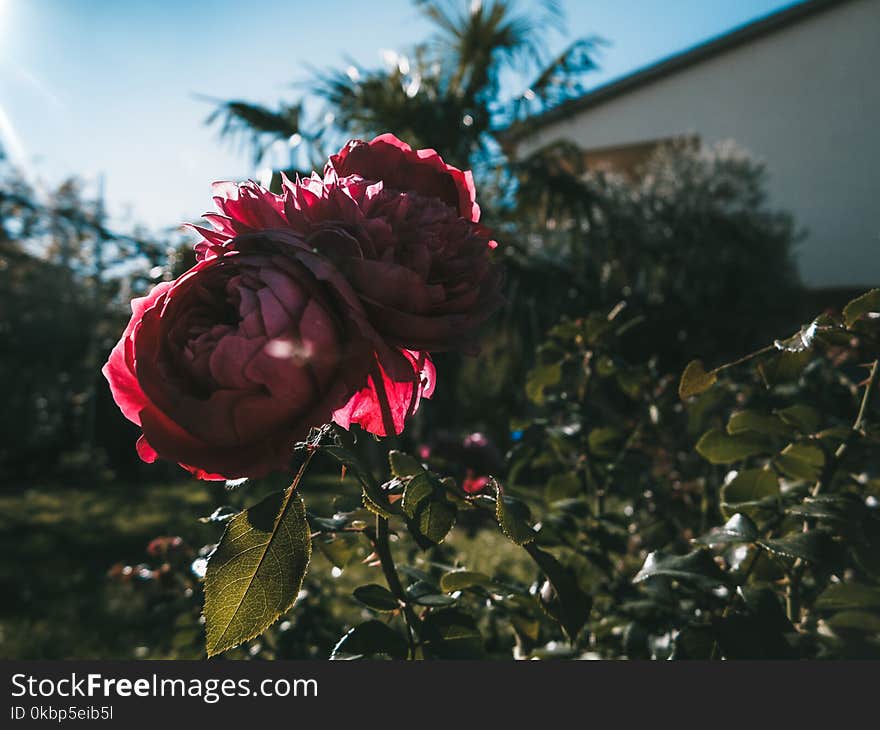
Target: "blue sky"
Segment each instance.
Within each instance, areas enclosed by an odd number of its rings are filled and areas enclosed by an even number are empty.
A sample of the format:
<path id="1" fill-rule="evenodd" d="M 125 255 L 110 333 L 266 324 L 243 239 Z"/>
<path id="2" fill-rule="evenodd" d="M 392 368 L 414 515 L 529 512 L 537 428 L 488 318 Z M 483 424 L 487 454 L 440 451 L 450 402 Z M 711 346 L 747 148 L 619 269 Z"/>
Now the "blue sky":
<path id="1" fill-rule="evenodd" d="M 299 94 L 290 84 L 308 78 L 309 68 L 345 65 L 348 58 L 367 67 L 381 65 L 380 49 L 402 50 L 427 36 L 430 28 L 408 0 L 321 0 L 317 2 L 289 0 L 0 0 L 0 139 L 34 177 L 52 183 L 74 173 L 93 180 L 101 173 L 105 175 L 108 206 L 116 225 L 126 227 L 136 221 L 158 228 L 194 218 L 210 207 L 210 181 L 254 175 L 248 154 L 218 141 L 215 132 L 202 124 L 211 107 L 195 95 L 271 102 Z M 575 36 L 597 34 L 609 41 L 592 82 L 598 85 L 791 3 L 781 0 L 562 0 L 570 36 L 548 38 L 551 50 L 560 49 Z"/>

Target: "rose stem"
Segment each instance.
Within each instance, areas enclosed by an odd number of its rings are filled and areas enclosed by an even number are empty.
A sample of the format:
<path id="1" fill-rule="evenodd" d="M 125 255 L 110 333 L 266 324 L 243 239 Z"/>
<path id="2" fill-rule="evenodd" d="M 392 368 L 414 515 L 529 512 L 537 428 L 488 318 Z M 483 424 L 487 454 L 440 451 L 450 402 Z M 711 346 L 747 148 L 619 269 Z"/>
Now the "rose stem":
<path id="1" fill-rule="evenodd" d="M 408 603 L 405 591 L 397 573 L 392 554 L 390 549 L 388 520 L 380 515 L 376 515 L 375 537 L 373 541 L 375 551 L 379 558 L 384 575 L 389 588 L 402 604 L 403 608 L 403 614 L 406 624 L 411 658 L 415 658 L 414 628 L 417 624 L 417 619 Z"/>

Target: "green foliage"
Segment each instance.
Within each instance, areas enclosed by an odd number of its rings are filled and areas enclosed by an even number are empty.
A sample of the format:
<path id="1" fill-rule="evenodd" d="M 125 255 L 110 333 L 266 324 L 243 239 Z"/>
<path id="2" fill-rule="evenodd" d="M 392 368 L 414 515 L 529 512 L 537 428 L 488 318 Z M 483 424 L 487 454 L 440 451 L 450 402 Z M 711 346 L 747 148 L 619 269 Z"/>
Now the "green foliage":
<path id="1" fill-rule="evenodd" d="M 880 587 L 874 551 L 880 544 L 880 517 L 877 512 L 878 409 L 875 401 L 880 343 L 877 319 L 867 315 L 877 306 L 869 294 L 848 305 L 843 319 L 827 315 L 745 358 L 710 369 L 695 360 L 679 378 L 662 375 L 656 359 L 633 365 L 620 355 L 629 350 L 621 340 L 636 335 L 624 314 L 632 308 L 620 306 L 554 327 L 538 353 L 539 373 L 553 367 L 558 375 L 530 393 L 535 406 L 531 419 L 516 420 L 523 439 L 513 448 L 508 483 L 516 494 L 527 494 L 541 526 L 533 544 L 581 564 L 576 574 L 593 602 L 574 647 L 606 657 L 711 658 L 880 657 L 875 590 Z"/>
<path id="2" fill-rule="evenodd" d="M 680 368 L 695 351 L 708 359 L 732 358 L 750 350 L 799 318 L 801 293 L 792 255 L 798 235 L 790 216 L 767 206 L 765 168 L 742 152 L 726 145 L 707 150 L 690 143 L 661 147 L 629 176 L 592 171 L 585 166 L 583 152 L 567 143 L 555 143 L 509 165 L 510 187 L 516 194 L 501 214 L 516 221 L 518 235 L 508 242 L 518 297 L 531 299 L 530 305 L 549 318 L 540 323 L 546 329 L 563 313 L 573 317 L 593 309 L 609 308 L 622 299 L 644 316 L 640 338 L 621 355 L 638 358 L 657 354 L 665 367 Z M 710 386 L 713 376 L 695 362 L 682 382 L 685 398 Z"/>
<path id="3" fill-rule="evenodd" d="M 369 584 L 360 586 L 353 591 L 353 596 L 362 603 L 372 609 L 381 612 L 397 610 L 400 606 L 398 600 L 390 591 L 383 587 L 376 584 Z"/>
<path id="4" fill-rule="evenodd" d="M 261 633 L 293 604 L 300 590 L 311 556 L 311 537 L 303 501 L 295 492 L 301 477 L 301 473 L 287 490 L 269 496 L 256 505 L 242 512 L 230 521 L 218 546 L 210 558 L 205 579 L 205 616 L 207 635 L 207 650 L 209 657 L 235 646 Z"/>
<path id="5" fill-rule="evenodd" d="M 491 584 L 491 580 L 487 575 L 478 572 L 463 570 L 457 570 L 446 573 L 442 576 L 440 582 L 441 589 L 445 592 L 454 592 L 464 590 L 478 586 L 486 586 Z"/>

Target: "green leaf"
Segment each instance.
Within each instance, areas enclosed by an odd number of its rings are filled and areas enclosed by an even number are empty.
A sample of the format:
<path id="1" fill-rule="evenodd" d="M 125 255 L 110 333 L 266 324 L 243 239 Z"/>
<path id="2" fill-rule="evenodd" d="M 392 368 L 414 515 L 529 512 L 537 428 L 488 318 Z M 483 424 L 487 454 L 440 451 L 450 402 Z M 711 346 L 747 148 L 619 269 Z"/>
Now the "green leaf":
<path id="1" fill-rule="evenodd" d="M 362 554 L 362 542 L 359 534 L 351 532 L 341 532 L 329 537 L 321 536 L 314 539 L 314 544 L 323 555 L 337 568 L 344 569 L 356 561 Z"/>
<path id="2" fill-rule="evenodd" d="M 774 413 L 784 422 L 792 426 L 804 434 L 811 434 L 818 430 L 821 422 L 820 414 L 812 407 L 802 404 L 795 404 L 784 409 L 779 410 Z"/>
<path id="3" fill-rule="evenodd" d="M 813 359 L 814 353 L 810 350 L 805 350 L 801 352 L 792 352 L 782 351 L 758 366 L 759 370 L 769 385 L 776 385 L 796 380 L 809 362 Z"/>
<path id="4" fill-rule="evenodd" d="M 356 626 L 344 635 L 332 650 L 331 660 L 354 659 L 379 655 L 384 655 L 397 659 L 405 659 L 408 654 L 408 645 L 406 640 L 398 633 L 382 622 L 377 620 L 371 620 Z"/>
<path id="5" fill-rule="evenodd" d="M 766 438 L 758 434 L 748 432 L 735 435 L 730 435 L 724 431 L 716 428 L 705 433 L 697 443 L 696 450 L 709 462 L 715 464 L 726 464 L 741 460 L 753 455 L 768 452 L 770 447 Z"/>
<path id="6" fill-rule="evenodd" d="M 816 610 L 823 611 L 838 611 L 868 609 L 880 609 L 880 587 L 866 585 L 858 583 L 837 583 L 829 586 L 817 599 L 815 605 Z"/>
<path id="7" fill-rule="evenodd" d="M 415 457 L 400 451 L 392 450 L 388 455 L 391 472 L 394 476 L 401 477 L 406 477 L 423 473 L 424 469 L 421 464 Z"/>
<path id="8" fill-rule="evenodd" d="M 545 398 L 544 390 L 548 387 L 556 385 L 561 381 L 562 372 L 561 363 L 557 362 L 552 364 L 540 365 L 529 372 L 526 387 L 526 395 L 533 402 L 538 405 L 542 405 Z"/>
<path id="9" fill-rule="evenodd" d="M 400 608 L 400 604 L 397 598 L 386 588 L 377 584 L 367 584 L 354 589 L 353 594 L 354 598 L 368 607 L 374 610 L 382 612 L 394 611 Z"/>
<path id="10" fill-rule="evenodd" d="M 384 506 L 385 502 L 384 497 L 373 484 L 372 489 L 364 485 L 362 494 L 363 506 L 372 513 L 386 519 L 390 519 L 392 513 Z"/>
<path id="11" fill-rule="evenodd" d="M 679 385 L 679 395 L 682 401 L 692 396 L 701 394 L 710 388 L 717 382 L 717 374 L 713 371 L 707 373 L 701 360 L 693 360 L 686 367 L 681 377 Z"/>
<path id="12" fill-rule="evenodd" d="M 785 511 L 789 514 L 804 517 L 840 522 L 855 526 L 859 525 L 866 512 L 866 508 L 863 501 L 850 494 L 840 494 L 836 495 L 820 495 L 816 497 L 807 497 L 800 503 L 792 506 Z"/>
<path id="13" fill-rule="evenodd" d="M 532 543 L 523 546 L 546 576 L 552 588 L 551 595 L 546 595 L 541 591 L 541 604 L 547 613 L 561 625 L 569 639 L 573 640 L 588 619 L 592 605 L 592 599 L 582 591 L 572 570 L 563 565 L 552 555 L 542 550 Z"/>
<path id="14" fill-rule="evenodd" d="M 758 540 L 758 544 L 770 551 L 790 558 L 798 558 L 813 563 L 830 563 L 836 561 L 839 556 L 839 550 L 837 546 L 827 533 L 817 530 L 813 530 L 805 532 L 800 531 L 791 533 L 779 539 Z"/>
<path id="15" fill-rule="evenodd" d="M 727 484 L 721 490 L 721 501 L 732 505 L 747 502 L 755 502 L 770 497 L 778 497 L 780 493 L 778 477 L 772 471 L 765 469 L 748 469 L 741 471 Z"/>
<path id="16" fill-rule="evenodd" d="M 848 328 L 852 327 L 858 319 L 869 313 L 876 313 L 880 312 L 880 289 L 873 289 L 851 301 L 844 307 L 843 312 L 845 323 Z"/>
<path id="17" fill-rule="evenodd" d="M 463 570 L 449 572 L 443 575 L 440 580 L 440 588 L 445 592 L 449 593 L 466 589 L 477 586 L 484 586 L 492 583 L 491 579 L 483 573 Z"/>
<path id="18" fill-rule="evenodd" d="M 422 474 L 418 474 L 409 481 L 406 485 L 402 502 L 402 510 L 408 517 L 413 518 L 415 517 L 419 504 L 425 499 L 431 496 L 434 490 L 433 486 L 427 473 L 423 472 Z"/>
<path id="19" fill-rule="evenodd" d="M 425 500 L 419 510 L 418 519 L 418 526 L 421 533 L 432 542 L 436 544 L 441 543 L 452 528 L 455 522 L 457 513 L 456 507 L 442 498 Z"/>
<path id="20" fill-rule="evenodd" d="M 320 448 L 344 465 L 362 485 L 364 506 L 372 512 L 387 519 L 391 516 L 391 506 L 370 472 L 361 462 L 355 454 L 343 446 L 327 445 Z"/>
<path id="21" fill-rule="evenodd" d="M 725 399 L 725 391 L 721 389 L 714 389 L 706 392 L 692 400 L 687 407 L 687 434 L 692 437 L 698 436 L 704 432 L 713 415 Z"/>
<path id="22" fill-rule="evenodd" d="M 776 507 L 780 493 L 779 481 L 775 473 L 767 469 L 749 469 L 741 471 L 728 483 L 721 488 L 721 509 L 726 518 L 737 512 L 743 512 L 756 519 L 758 514 L 766 507 Z"/>
<path id="23" fill-rule="evenodd" d="M 792 429 L 776 415 L 768 415 L 745 410 L 733 414 L 728 421 L 727 430 L 730 435 L 735 435 L 746 432 L 753 432 L 770 436 L 787 436 L 792 433 Z"/>
<path id="24" fill-rule="evenodd" d="M 587 440 L 590 453 L 601 458 L 608 458 L 614 456 L 616 452 L 614 446 L 620 442 L 622 438 L 621 432 L 615 428 L 606 426 L 592 429 L 589 434 Z"/>
<path id="25" fill-rule="evenodd" d="M 742 514 L 735 514 L 721 527 L 715 527 L 704 535 L 696 539 L 695 542 L 709 546 L 734 543 L 750 543 L 756 540 L 759 535 L 758 528 L 750 518 Z"/>
<path id="26" fill-rule="evenodd" d="M 545 490 L 545 497 L 548 502 L 553 502 L 573 497 L 581 493 L 582 486 L 578 475 L 573 472 L 564 472 L 552 475 L 548 481 Z"/>
<path id="27" fill-rule="evenodd" d="M 485 657 L 483 640 L 473 617 L 459 609 L 447 608 L 432 612 L 425 618 L 423 629 L 426 650 L 430 657 L 441 659 L 480 659 Z"/>
<path id="28" fill-rule="evenodd" d="M 707 550 L 701 549 L 682 556 L 668 555 L 658 551 L 651 552 L 647 557 L 643 566 L 633 580 L 635 584 L 654 577 L 665 577 L 688 582 L 704 587 L 712 587 L 723 585 L 727 582 L 727 578 Z"/>
<path id="29" fill-rule="evenodd" d="M 828 623 L 837 634 L 843 631 L 855 631 L 876 634 L 880 634 L 880 615 L 863 611 L 843 611 L 834 615 L 828 619 Z"/>
<path id="30" fill-rule="evenodd" d="M 791 479 L 797 479 L 812 482 L 818 479 L 824 466 L 825 460 L 825 454 L 818 445 L 806 443 L 796 443 L 787 445 L 774 460 L 776 467 Z"/>
<path id="31" fill-rule="evenodd" d="M 521 546 L 531 542 L 535 539 L 536 534 L 529 522 L 528 508 L 521 502 L 505 496 L 499 482 L 493 478 L 490 483 L 495 493 L 495 507 L 496 519 L 504 535 L 514 543 Z"/>
<path id="32" fill-rule="evenodd" d="M 304 503 L 295 491 L 299 478 L 288 489 L 270 495 L 256 505 L 240 513 L 230 521 L 216 549 L 209 560 L 205 580 L 205 615 L 208 656 L 212 656 L 259 635 L 293 604 L 301 588 L 311 555 L 311 538 Z"/>
<path id="33" fill-rule="evenodd" d="M 436 607 L 437 606 L 447 606 L 453 604 L 456 599 L 452 597 L 439 592 L 437 586 L 429 581 L 420 580 L 406 588 L 406 594 L 409 601 L 420 605 Z"/>
<path id="34" fill-rule="evenodd" d="M 837 442 L 841 442 L 847 440 L 852 434 L 852 430 L 850 427 L 842 426 L 838 426 L 821 430 L 821 431 L 815 434 L 815 437 L 819 439 Z"/>

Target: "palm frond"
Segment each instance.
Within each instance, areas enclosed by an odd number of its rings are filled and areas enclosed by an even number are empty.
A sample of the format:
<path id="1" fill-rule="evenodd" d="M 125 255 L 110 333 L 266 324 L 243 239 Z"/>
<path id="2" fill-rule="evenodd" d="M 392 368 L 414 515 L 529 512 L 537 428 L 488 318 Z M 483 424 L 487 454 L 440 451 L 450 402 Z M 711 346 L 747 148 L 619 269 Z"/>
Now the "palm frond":
<path id="1" fill-rule="evenodd" d="M 543 11 L 521 10 L 516 0 L 491 0 L 485 3 L 477 0 L 468 4 L 462 0 L 417 0 L 417 6 L 438 28 L 432 40 L 433 48 L 446 71 L 446 86 L 449 94 L 472 99 L 490 96 L 497 91 L 499 74 L 504 65 L 526 73 L 546 63 L 546 33 L 556 30 L 562 31 L 561 12 L 557 3 L 548 0 L 540 4 Z"/>
<path id="2" fill-rule="evenodd" d="M 607 42 L 598 35 L 579 39 L 572 43 L 543 69 L 525 91 L 513 101 L 511 112 L 507 121 L 521 120 L 532 114 L 543 112 L 567 100 L 584 94 L 588 88 L 585 79 L 588 74 L 599 69 L 596 58 L 601 47 Z"/>
<path id="3" fill-rule="evenodd" d="M 206 119 L 206 125 L 219 125 L 219 136 L 224 139 L 242 141 L 250 147 L 255 165 L 261 161 L 270 145 L 278 140 L 286 140 L 297 134 L 306 137 L 301 127 L 303 112 L 301 102 L 290 105 L 281 105 L 277 111 L 258 104 L 237 100 L 223 101 L 209 99 L 217 106 Z"/>

